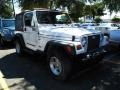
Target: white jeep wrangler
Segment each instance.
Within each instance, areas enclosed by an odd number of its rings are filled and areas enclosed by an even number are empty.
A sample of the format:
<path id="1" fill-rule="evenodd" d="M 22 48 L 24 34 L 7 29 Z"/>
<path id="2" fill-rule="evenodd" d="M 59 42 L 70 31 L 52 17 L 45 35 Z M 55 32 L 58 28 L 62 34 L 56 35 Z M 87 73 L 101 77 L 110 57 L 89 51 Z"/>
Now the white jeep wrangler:
<path id="1" fill-rule="evenodd" d="M 94 62 L 94 61 L 98 62 L 102 60 L 104 51 L 104 47 L 108 44 L 108 37 L 102 35 L 100 32 L 92 30 L 93 31 L 83 29 L 81 28 L 73 27 L 71 24 L 71 20 L 68 14 L 64 12 L 55 10 L 41 9 L 34 9 L 36 10 L 29 11 L 25 11 L 21 13 L 16 16 L 16 29 L 15 34 L 16 52 L 19 56 L 20 55 L 24 54 L 24 52 L 29 51 L 37 51 L 42 52 L 46 55 L 50 73 L 55 79 L 64 80 L 67 78 L 70 73 L 72 64 L 73 61 L 77 61 L 82 63 L 89 62 Z"/>

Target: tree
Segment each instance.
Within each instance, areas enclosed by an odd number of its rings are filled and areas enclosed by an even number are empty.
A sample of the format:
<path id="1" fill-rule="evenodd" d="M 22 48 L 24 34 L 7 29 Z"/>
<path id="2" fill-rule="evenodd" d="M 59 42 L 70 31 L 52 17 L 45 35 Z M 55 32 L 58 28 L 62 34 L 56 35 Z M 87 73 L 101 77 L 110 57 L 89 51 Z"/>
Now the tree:
<path id="1" fill-rule="evenodd" d="M 86 5 L 84 11 L 84 15 L 87 16 L 91 16 L 94 20 L 95 18 L 95 16 L 100 16 L 104 15 L 103 11 L 104 13 L 104 9 L 105 5 L 101 2 L 102 3 L 95 3 L 91 5 Z"/>
<path id="2" fill-rule="evenodd" d="M 100 5 L 98 4 L 95 6 L 96 5 L 90 6 L 91 5 L 87 6 L 86 7 L 85 2 L 89 1 L 91 3 L 96 1 L 98 0 L 28 0 L 30 1 L 26 0 L 19 0 L 20 4 L 20 5 L 24 11 L 24 9 L 42 8 L 47 8 L 56 9 L 58 8 L 64 10 L 67 8 L 69 13 L 70 13 L 70 14 L 74 21 L 78 21 L 78 18 L 83 16 L 86 15 L 92 15 L 94 18 L 96 14 L 100 14 L 99 15 L 102 13 L 103 9 L 101 7 L 101 3 Z M 97 8 L 96 10 L 96 6 L 98 6 Z M 88 11 L 89 9 L 89 13 Z"/>
<path id="3" fill-rule="evenodd" d="M 72 17 L 74 21 L 78 21 L 78 18 L 84 16 L 84 8 L 85 4 L 81 2 L 75 2 L 77 3 L 73 3 L 73 4 L 69 6 L 69 9 L 68 7 L 70 14 L 71 12 L 71 17 Z"/>
<path id="4" fill-rule="evenodd" d="M 85 3 L 83 1 L 85 0 L 54 0 L 55 6 L 55 8 L 59 8 L 63 10 L 65 10 L 67 7 L 69 14 L 70 12 L 70 15 L 74 21 L 78 21 L 78 18 L 83 16 L 84 15 L 83 11 L 84 13 L 84 9 Z"/>
<path id="5" fill-rule="evenodd" d="M 103 0 L 103 1 L 106 6 L 110 11 L 111 14 L 114 10 L 116 12 L 120 11 L 120 0 Z"/>
<path id="6" fill-rule="evenodd" d="M 100 16 L 104 15 L 103 10 L 104 12 L 104 4 L 102 3 L 95 3 L 94 5 L 90 6 L 91 8 L 91 14 L 93 18 L 94 20 L 95 18 L 95 16 Z"/>
<path id="7" fill-rule="evenodd" d="M 120 0 L 87 0 L 90 2 L 103 2 L 104 4 L 105 6 L 106 4 L 106 8 L 108 8 L 112 14 L 113 11 L 117 12 L 120 11 Z"/>
<path id="8" fill-rule="evenodd" d="M 49 8 L 50 0 L 18 0 L 22 9 L 24 10 L 27 9 L 40 8 Z"/>
<path id="9" fill-rule="evenodd" d="M 112 22 L 117 23 L 119 23 L 120 22 L 120 18 L 116 17 L 115 16 L 112 20 Z"/>
<path id="10" fill-rule="evenodd" d="M 13 15 L 15 18 L 15 9 L 14 5 L 15 1 L 14 3 L 15 0 L 11 0 L 11 2 L 13 10 Z"/>
<path id="11" fill-rule="evenodd" d="M 0 17 L 7 18 L 13 17 L 12 16 L 12 10 L 10 0 L 0 0 Z"/>
<path id="12" fill-rule="evenodd" d="M 97 24 L 103 21 L 102 20 L 100 17 L 98 17 L 94 19 L 95 23 Z"/>
<path id="13" fill-rule="evenodd" d="M 54 8 L 52 9 L 56 8 L 60 8 L 64 10 L 65 10 L 65 7 L 67 7 L 67 8 L 71 14 L 69 15 L 73 16 L 75 21 L 77 21 L 80 16 L 83 16 L 82 11 L 83 13 L 83 8 L 85 4 L 82 2 L 80 1 L 82 0 L 28 0 L 30 1 L 26 0 L 19 0 L 20 5 L 24 11 L 26 9 L 41 8 L 52 8 L 50 9 Z"/>

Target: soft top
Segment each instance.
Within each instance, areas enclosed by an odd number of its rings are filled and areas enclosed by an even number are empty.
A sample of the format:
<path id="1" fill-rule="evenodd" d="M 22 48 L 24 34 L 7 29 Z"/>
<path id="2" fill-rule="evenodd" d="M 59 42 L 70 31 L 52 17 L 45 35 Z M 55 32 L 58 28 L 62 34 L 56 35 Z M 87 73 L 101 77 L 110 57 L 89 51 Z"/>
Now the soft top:
<path id="1" fill-rule="evenodd" d="M 63 12 L 65 11 L 57 10 L 53 10 L 45 8 L 35 8 L 32 10 L 24 10 L 20 13 L 16 15 L 27 13 L 25 12 L 37 11 L 42 11 L 55 12 Z"/>

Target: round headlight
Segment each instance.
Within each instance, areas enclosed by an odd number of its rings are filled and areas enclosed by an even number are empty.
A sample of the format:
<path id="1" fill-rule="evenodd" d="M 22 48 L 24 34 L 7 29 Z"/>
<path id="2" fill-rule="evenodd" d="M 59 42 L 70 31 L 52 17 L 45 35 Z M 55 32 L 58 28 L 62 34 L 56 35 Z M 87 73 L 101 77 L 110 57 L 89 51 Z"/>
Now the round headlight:
<path id="1" fill-rule="evenodd" d="M 85 47 L 87 43 L 87 38 L 85 37 L 83 37 L 81 41 L 83 47 Z"/>

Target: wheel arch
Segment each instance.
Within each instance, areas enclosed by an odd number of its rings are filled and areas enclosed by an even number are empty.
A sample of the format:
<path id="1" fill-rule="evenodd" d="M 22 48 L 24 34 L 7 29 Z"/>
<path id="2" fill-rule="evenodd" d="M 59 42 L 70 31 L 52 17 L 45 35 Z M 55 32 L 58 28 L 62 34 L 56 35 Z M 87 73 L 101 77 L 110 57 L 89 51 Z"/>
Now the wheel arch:
<path id="1" fill-rule="evenodd" d="M 1 33 L 0 36 L 1 38 Z"/>
<path id="2" fill-rule="evenodd" d="M 56 49 L 61 51 L 67 55 L 71 55 L 70 54 L 67 49 L 66 47 L 70 45 L 60 43 L 61 42 L 49 41 L 46 45 L 44 51 L 46 55 L 49 48 Z M 74 49 L 74 47 L 72 47 L 70 46 L 70 47 Z M 72 53 L 71 53 L 72 55 L 74 54 Z M 73 51 L 74 51 L 74 50 L 73 49 Z"/>
<path id="3" fill-rule="evenodd" d="M 23 47 L 24 46 L 25 48 L 25 42 L 22 35 L 20 34 L 16 34 L 14 38 L 14 41 L 19 40 Z"/>

